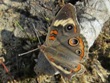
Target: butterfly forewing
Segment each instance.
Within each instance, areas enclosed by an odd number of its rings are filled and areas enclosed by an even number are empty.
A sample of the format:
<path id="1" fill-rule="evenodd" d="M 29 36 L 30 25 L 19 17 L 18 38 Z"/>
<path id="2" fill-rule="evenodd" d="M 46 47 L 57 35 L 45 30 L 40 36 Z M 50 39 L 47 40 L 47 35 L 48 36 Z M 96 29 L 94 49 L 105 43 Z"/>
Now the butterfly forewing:
<path id="1" fill-rule="evenodd" d="M 56 39 L 57 37 L 63 39 L 61 38 L 65 35 L 66 36 L 75 35 L 79 34 L 80 30 L 78 26 L 78 24 L 76 16 L 76 12 L 75 7 L 71 4 L 66 4 L 59 12 L 56 16 L 56 17 L 53 21 L 51 26 L 49 27 L 48 32 L 46 39 L 46 45 L 49 46 L 56 45 L 57 44 Z M 65 29 L 68 25 L 72 25 L 73 26 L 73 30 L 70 31 L 72 32 L 64 33 L 67 31 Z M 55 43 L 52 42 L 56 41 L 55 42 Z"/>

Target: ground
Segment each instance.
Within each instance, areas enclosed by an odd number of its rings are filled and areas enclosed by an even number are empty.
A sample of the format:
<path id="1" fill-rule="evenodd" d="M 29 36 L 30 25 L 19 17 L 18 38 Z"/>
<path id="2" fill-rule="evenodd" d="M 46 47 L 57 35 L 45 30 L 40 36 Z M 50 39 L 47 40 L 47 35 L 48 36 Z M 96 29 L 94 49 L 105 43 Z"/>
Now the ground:
<path id="1" fill-rule="evenodd" d="M 68 83 L 69 82 L 65 79 L 61 78 L 61 80 L 55 79 L 54 77 L 45 75 L 37 76 L 34 71 L 34 67 L 36 63 L 35 61 L 39 52 L 40 51 L 36 51 L 32 53 L 30 53 L 24 56 L 17 56 L 20 54 L 27 51 L 37 48 L 38 42 L 38 35 L 40 38 L 42 44 L 45 40 L 46 35 L 49 27 L 54 17 L 61 7 L 61 5 L 55 0 L 29 0 L 1 0 L 0 3 L 0 57 L 3 57 L 5 60 L 4 64 L 6 65 L 10 73 L 6 73 L 6 70 L 2 67 L 4 66 L 0 65 L 0 83 L 6 83 L 6 82 L 14 79 L 16 81 L 15 83 L 19 82 L 22 83 L 56 83 L 56 81 L 64 83 Z M 110 81 L 110 76 L 109 74 L 110 68 L 110 20 L 108 20 L 105 24 L 102 31 L 92 47 L 91 46 L 89 54 L 89 58 L 85 64 L 84 64 L 87 70 L 84 74 L 85 75 L 73 77 L 72 82 L 73 83 L 109 83 Z M 72 2 L 71 0 L 64 0 L 67 2 Z M 73 1 L 74 4 L 76 2 L 74 1 Z"/>

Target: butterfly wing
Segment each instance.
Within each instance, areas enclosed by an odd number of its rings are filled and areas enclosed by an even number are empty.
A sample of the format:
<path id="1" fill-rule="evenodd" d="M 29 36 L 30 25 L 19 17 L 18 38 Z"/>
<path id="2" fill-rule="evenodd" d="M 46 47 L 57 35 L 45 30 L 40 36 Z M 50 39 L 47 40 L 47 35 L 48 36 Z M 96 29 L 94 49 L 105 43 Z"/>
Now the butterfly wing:
<path id="1" fill-rule="evenodd" d="M 44 53 L 47 59 L 50 63 L 50 64 L 60 71 L 63 75 L 69 78 L 70 78 L 76 74 L 76 73 L 81 74 L 85 71 L 82 69 L 84 69 L 83 65 L 81 65 L 80 61 L 81 63 L 80 57 L 81 56 L 79 56 L 75 53 L 74 52 L 70 52 L 70 49 L 67 48 L 66 50 L 61 49 L 59 50 L 55 48 L 51 47 L 49 47 L 45 49 Z M 62 45 L 60 45 L 60 47 L 58 46 L 59 49 Z"/>
<path id="2" fill-rule="evenodd" d="M 49 28 L 46 40 L 46 45 L 48 45 L 49 46 L 58 44 L 58 42 L 57 42 L 56 41 L 56 36 L 57 37 L 65 38 L 65 36 L 75 35 L 77 32 L 77 35 L 80 31 L 80 29 L 78 27 L 78 23 L 76 18 L 75 7 L 71 4 L 66 4 L 59 12 L 54 20 L 52 24 Z M 66 28 L 65 28 L 64 32 L 63 29 L 64 27 L 70 24 L 73 25 L 74 29 L 73 27 L 73 31 L 71 30 L 70 32 L 66 33 L 65 34 Z M 52 41 L 50 40 L 54 40 L 54 43 L 55 41 L 56 43 L 53 44 L 53 41 Z"/>
<path id="3" fill-rule="evenodd" d="M 34 68 L 35 73 L 38 75 L 40 75 L 44 73 L 50 75 L 54 74 L 56 72 L 54 67 L 52 67 L 52 66 L 48 60 L 46 58 L 44 54 L 45 53 L 40 52 L 38 56 L 37 62 Z M 50 70 L 51 70 L 51 71 L 50 72 Z"/>

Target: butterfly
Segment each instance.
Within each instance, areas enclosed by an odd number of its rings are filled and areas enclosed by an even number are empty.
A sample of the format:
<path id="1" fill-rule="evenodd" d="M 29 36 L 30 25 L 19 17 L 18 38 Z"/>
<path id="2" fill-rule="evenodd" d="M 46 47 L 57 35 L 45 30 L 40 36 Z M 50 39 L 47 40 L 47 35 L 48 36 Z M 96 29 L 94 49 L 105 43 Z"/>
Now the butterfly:
<path id="1" fill-rule="evenodd" d="M 65 4 L 58 13 L 53 21 L 51 25 L 48 29 L 48 32 L 44 44 L 39 46 L 40 52 L 43 54 L 50 65 L 49 64 L 46 68 L 45 60 L 43 63 L 43 59 L 41 57 L 42 63 L 42 67 L 44 63 L 45 68 L 45 70 L 48 69 L 50 71 L 52 70 L 47 67 L 51 65 L 54 69 L 59 71 L 62 75 L 67 77 L 70 78 L 77 74 L 82 74 L 85 70 L 84 66 L 81 64 L 87 59 L 88 53 L 88 45 L 85 37 L 80 33 L 80 29 L 77 18 L 76 13 L 75 5 L 74 7 L 72 4 L 68 3 L 69 4 Z"/>

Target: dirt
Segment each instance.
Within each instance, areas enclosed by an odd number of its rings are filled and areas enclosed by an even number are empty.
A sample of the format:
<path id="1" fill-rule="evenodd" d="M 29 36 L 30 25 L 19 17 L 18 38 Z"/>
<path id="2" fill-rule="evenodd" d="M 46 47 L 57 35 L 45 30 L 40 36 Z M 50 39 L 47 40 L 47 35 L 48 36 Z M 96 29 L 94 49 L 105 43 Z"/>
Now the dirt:
<path id="1" fill-rule="evenodd" d="M 10 72 L 6 72 L 5 68 L 1 65 L 0 66 L 0 83 L 7 83 L 8 81 L 11 83 L 13 79 L 15 83 L 19 83 L 17 82 L 24 83 L 68 83 L 70 82 L 61 76 L 57 77 L 61 79 L 55 79 L 55 77 L 53 76 L 43 75 L 37 76 L 35 72 L 34 71 L 34 67 L 36 63 L 35 59 L 36 60 L 38 56 L 39 50 L 35 51 L 36 52 L 29 53 L 23 56 L 17 56 L 20 54 L 31 50 L 37 48 L 37 47 L 39 43 L 38 36 L 40 39 L 40 43 L 44 43 L 48 28 L 52 22 L 52 21 L 59 10 L 61 8 L 57 0 L 9 0 L 2 0 L 4 1 L 0 1 L 0 57 L 3 57 L 5 60 L 4 64 L 5 64 L 9 71 Z M 89 55 L 90 58 L 84 64 L 87 70 L 86 71 L 83 76 L 77 76 L 73 77 L 72 82 L 73 83 L 109 83 L 110 81 L 110 76 L 109 74 L 110 68 L 110 21 L 109 19 L 105 24 L 103 29 L 99 36 L 90 50 Z M 71 2 L 75 4 L 76 1 L 66 0 L 64 1 L 69 2 Z"/>

